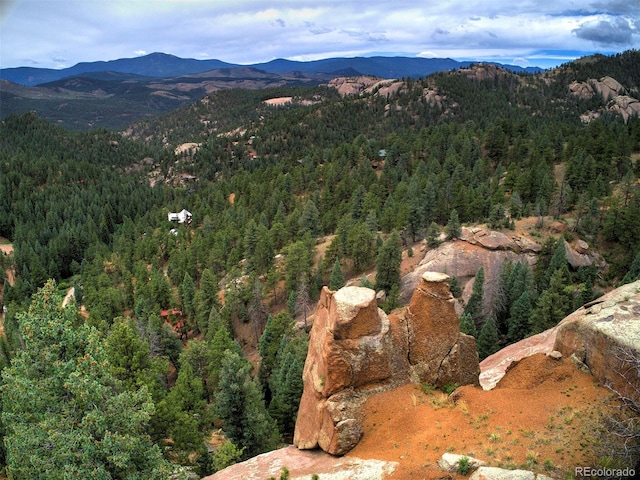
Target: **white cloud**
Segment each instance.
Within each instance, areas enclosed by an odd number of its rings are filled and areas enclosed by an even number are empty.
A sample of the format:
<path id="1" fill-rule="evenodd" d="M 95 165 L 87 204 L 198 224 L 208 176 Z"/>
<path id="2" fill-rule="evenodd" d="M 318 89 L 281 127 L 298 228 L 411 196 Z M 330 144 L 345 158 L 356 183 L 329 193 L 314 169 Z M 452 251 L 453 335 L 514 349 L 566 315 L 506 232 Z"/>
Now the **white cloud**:
<path id="1" fill-rule="evenodd" d="M 407 0 L 370 0 L 366 2 L 347 0 L 279 0 L 266 6 L 262 0 L 111 0 L 104 2 L 77 0 L 15 0 L 10 8 L 2 10 L 0 34 L 0 67 L 25 65 L 29 62 L 48 67 L 69 66 L 80 61 L 107 60 L 158 51 L 191 58 L 215 58 L 234 63 L 255 63 L 278 58 L 305 59 L 339 56 L 367 55 L 373 52 L 397 52 L 418 56 L 438 56 L 465 59 L 508 61 L 518 59 L 535 65 L 544 51 L 574 52 L 578 55 L 591 53 L 597 44 L 606 53 L 640 47 L 639 31 L 640 3 L 636 0 L 602 0 L 576 8 L 573 0 L 507 2 L 503 0 L 476 2 L 453 0 L 446 2 L 411 2 Z"/>

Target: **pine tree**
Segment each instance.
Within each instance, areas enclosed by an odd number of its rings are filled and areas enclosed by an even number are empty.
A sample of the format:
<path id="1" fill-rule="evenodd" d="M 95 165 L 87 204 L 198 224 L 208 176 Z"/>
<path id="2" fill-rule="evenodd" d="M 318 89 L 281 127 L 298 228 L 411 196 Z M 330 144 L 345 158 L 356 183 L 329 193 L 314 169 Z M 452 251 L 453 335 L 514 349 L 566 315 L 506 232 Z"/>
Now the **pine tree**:
<path id="1" fill-rule="evenodd" d="M 631 283 L 639 279 L 640 279 L 640 250 L 639 250 L 629 268 L 629 271 L 626 273 L 621 282 L 620 285 L 625 285 L 623 284 Z"/>
<path id="2" fill-rule="evenodd" d="M 566 290 L 569 274 L 566 267 L 557 269 L 551 278 L 549 288 L 542 293 L 536 302 L 530 318 L 531 334 L 537 334 L 553 327 L 569 313 L 572 306 L 571 299 Z"/>
<path id="3" fill-rule="evenodd" d="M 464 313 L 470 315 L 475 322 L 478 319 L 482 313 L 482 308 L 484 292 L 484 278 L 485 280 L 484 268 L 481 266 L 476 273 L 473 286 L 472 293 L 465 308 Z"/>
<path id="4" fill-rule="evenodd" d="M 495 324 L 495 320 L 493 314 L 490 314 L 483 326 L 477 338 L 477 348 L 480 360 L 482 360 L 492 354 L 497 352 L 499 350 L 498 337 L 498 333 Z"/>
<path id="5" fill-rule="evenodd" d="M 458 213 L 454 208 L 451 212 L 449 219 L 445 229 L 447 234 L 447 239 L 450 240 L 459 238 L 461 234 L 461 226 L 459 218 Z"/>
<path id="6" fill-rule="evenodd" d="M 343 273 L 339 261 L 336 257 L 333 267 L 330 278 L 329 289 L 333 291 L 337 291 L 345 285 L 345 281 Z"/>
<path id="7" fill-rule="evenodd" d="M 435 248 L 440 245 L 440 227 L 436 222 L 431 222 L 428 228 L 426 236 L 427 245 L 431 248 Z"/>
<path id="8" fill-rule="evenodd" d="M 145 386 L 135 391 L 120 391 L 111 372 L 106 349 L 97 331 L 76 319 L 75 308 L 61 308 L 62 298 L 56 292 L 56 283 L 50 281 L 34 295 L 29 311 L 18 315 L 19 326 L 25 348 L 16 352 L 11 364 L 3 373 L 2 403 L 7 465 L 13 479 L 20 480 L 43 478 L 54 480 L 72 478 L 133 478 L 164 479 L 169 477 L 169 468 L 158 448 L 146 432 L 155 407 Z"/>
<path id="9" fill-rule="evenodd" d="M 460 331 L 465 334 L 470 335 L 474 337 L 478 337 L 477 329 L 470 314 L 466 313 L 461 316 L 460 321 Z"/>
<path id="10" fill-rule="evenodd" d="M 400 245 L 400 239 L 398 234 L 395 230 L 383 244 L 377 259 L 376 274 L 376 289 L 389 293 L 394 285 L 399 287 L 400 281 L 400 270 L 402 259 L 402 253 Z"/>
<path id="11" fill-rule="evenodd" d="M 530 330 L 529 320 L 531 315 L 532 309 L 531 297 L 528 291 L 524 291 L 521 295 L 512 305 L 510 309 L 510 315 L 508 321 L 508 327 L 507 338 L 509 342 L 513 343 L 525 338 Z"/>
<path id="12" fill-rule="evenodd" d="M 226 437 L 243 450 L 243 458 L 247 459 L 275 448 L 280 440 L 276 423 L 268 413 L 266 408 L 258 385 L 251 377 L 252 365 L 236 352 L 226 351 L 223 356 L 221 373 L 216 398 L 215 410 L 222 423 Z"/>

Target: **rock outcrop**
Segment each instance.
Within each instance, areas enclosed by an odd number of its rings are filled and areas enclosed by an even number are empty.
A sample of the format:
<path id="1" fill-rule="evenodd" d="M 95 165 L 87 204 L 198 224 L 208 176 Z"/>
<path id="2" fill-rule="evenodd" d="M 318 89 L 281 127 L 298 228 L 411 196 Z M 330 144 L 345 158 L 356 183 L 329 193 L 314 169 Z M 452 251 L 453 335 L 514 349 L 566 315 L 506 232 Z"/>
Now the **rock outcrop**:
<path id="1" fill-rule="evenodd" d="M 530 471 L 517 469 L 513 470 L 495 467 L 481 466 L 469 477 L 469 480 L 552 480 L 552 478 L 541 474 L 537 474 Z"/>
<path id="2" fill-rule="evenodd" d="M 619 391 L 624 391 L 631 385 L 640 385 L 640 371 L 637 367 L 640 363 L 640 280 L 620 287 L 585 305 L 567 317 L 558 325 L 554 348 L 562 353 L 566 358 L 571 358 L 580 365 L 584 364 L 600 383 L 611 386 Z M 629 368 L 634 362 L 636 368 Z"/>
<path id="3" fill-rule="evenodd" d="M 441 272 L 458 278 L 463 289 L 463 297 L 465 301 L 470 296 L 473 284 L 472 280 L 480 267 L 484 267 L 486 288 L 484 294 L 485 305 L 491 305 L 495 289 L 490 287 L 497 284 L 501 265 L 506 260 L 534 265 L 537 259 L 537 255 L 542 249 L 541 245 L 525 235 L 510 235 L 480 227 L 467 228 L 463 226 L 460 240 L 445 242 L 437 248 L 428 250 L 418 266 L 415 270 L 402 278 L 400 289 L 400 298 L 403 303 L 408 303 L 424 272 L 429 271 Z"/>
<path id="4" fill-rule="evenodd" d="M 259 455 L 248 460 L 228 467 L 210 476 L 206 477 L 202 480 L 264 480 L 268 478 L 279 478 L 284 467 L 289 471 L 291 480 L 308 480 L 314 474 L 319 475 L 321 479 L 328 478 L 358 480 L 382 480 L 393 474 L 399 463 L 373 459 L 368 460 L 351 457 L 336 458 L 320 450 L 300 450 L 291 445 L 284 448 Z"/>
<path id="5" fill-rule="evenodd" d="M 586 368 L 604 385 L 610 385 L 620 391 L 624 391 L 632 381 L 640 385 L 640 372 L 628 369 L 629 364 L 635 362 L 640 366 L 640 280 L 614 290 L 580 308 L 561 321 L 557 326 L 508 346 L 480 362 L 480 383 L 484 390 L 493 389 L 511 366 L 522 359 L 538 353 L 550 355 L 555 351 L 560 352 L 563 357 L 570 358 L 582 368 Z M 627 379 L 621 378 L 619 372 L 626 371 Z"/>
<path id="6" fill-rule="evenodd" d="M 479 367 L 474 338 L 459 333 L 459 320 L 445 274 L 426 272 L 416 290 L 409 306 L 387 315 L 378 308 L 374 290 L 360 287 L 345 287 L 335 292 L 323 288 L 310 336 L 309 347 L 303 375 L 304 386 L 294 436 L 294 444 L 301 449 L 313 449 L 318 447 L 334 455 L 343 455 L 353 448 L 362 437 L 362 419 L 361 406 L 370 395 L 413 381 L 442 385 L 447 383 L 478 384 Z"/>
<path id="7" fill-rule="evenodd" d="M 622 116 L 625 123 L 632 117 L 640 115 L 640 101 L 637 99 L 624 94 L 625 88 L 618 81 L 611 77 L 606 76 L 598 80 L 591 79 L 586 82 L 580 82 L 574 81 L 569 87 L 569 91 L 575 96 L 583 100 L 591 99 L 596 93 L 603 97 L 605 104 L 599 111 L 589 111 L 580 116 L 583 122 L 588 123 L 593 119 L 599 117 L 602 111 L 608 111 Z"/>

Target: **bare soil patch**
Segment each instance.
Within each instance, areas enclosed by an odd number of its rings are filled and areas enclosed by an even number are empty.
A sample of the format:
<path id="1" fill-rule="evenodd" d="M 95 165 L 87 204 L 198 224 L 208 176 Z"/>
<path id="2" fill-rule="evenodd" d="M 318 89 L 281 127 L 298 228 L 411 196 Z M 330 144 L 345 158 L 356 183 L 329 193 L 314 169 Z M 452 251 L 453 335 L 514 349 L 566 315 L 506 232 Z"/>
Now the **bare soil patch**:
<path id="1" fill-rule="evenodd" d="M 399 462 L 399 467 L 389 478 L 396 480 L 442 478 L 442 473 L 435 464 L 444 452 L 474 456 L 494 466 L 529 469 L 561 479 L 577 465 L 596 465 L 595 447 L 599 437 L 598 420 L 611 396 L 610 392 L 597 384 L 591 375 L 578 371 L 568 359 L 554 360 L 540 353 L 522 360 L 510 369 L 495 389 L 487 391 L 471 386 L 459 387 L 451 397 L 437 390 L 425 392 L 420 386 L 411 384 L 371 397 L 365 405 L 364 435 L 361 441 L 348 455 L 366 459 L 372 458 Z"/>

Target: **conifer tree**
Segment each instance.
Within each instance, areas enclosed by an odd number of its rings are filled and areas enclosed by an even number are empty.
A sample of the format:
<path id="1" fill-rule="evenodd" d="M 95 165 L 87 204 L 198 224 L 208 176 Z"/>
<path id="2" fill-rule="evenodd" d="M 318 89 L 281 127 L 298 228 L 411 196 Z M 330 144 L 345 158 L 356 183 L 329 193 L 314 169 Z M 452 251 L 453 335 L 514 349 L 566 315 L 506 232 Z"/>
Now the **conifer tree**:
<path id="1" fill-rule="evenodd" d="M 566 266 L 556 270 L 551 277 L 549 288 L 542 293 L 536 302 L 530 317 L 531 334 L 540 333 L 554 326 L 569 313 L 572 306 L 571 299 L 567 292 L 568 278 L 569 274 Z"/>
<path id="2" fill-rule="evenodd" d="M 133 392 L 120 390 L 111 372 L 106 349 L 97 331 L 76 319 L 76 309 L 61 307 L 62 299 L 56 292 L 56 282 L 50 281 L 33 296 L 30 310 L 17 316 L 25 348 L 16 352 L 11 364 L 3 373 L 2 401 L 7 465 L 12 479 L 25 480 L 44 478 L 54 480 L 72 478 L 144 478 L 161 480 L 169 477 L 169 467 L 147 433 L 148 423 L 155 407 L 145 386 Z"/>
<path id="3" fill-rule="evenodd" d="M 481 266 L 476 273 L 473 286 L 472 293 L 465 308 L 464 313 L 470 315 L 475 322 L 480 316 L 482 312 L 482 308 L 484 293 L 484 281 L 485 277 L 484 268 Z"/>
<path id="4" fill-rule="evenodd" d="M 620 285 L 625 285 L 623 284 L 631 283 L 639 279 L 640 279 L 640 249 L 635 256 L 633 261 L 628 271 L 623 278 Z"/>
<path id="5" fill-rule="evenodd" d="M 397 231 L 394 231 L 383 244 L 377 259 L 376 274 L 376 289 L 389 293 L 394 285 L 399 286 L 400 282 L 400 271 L 402 259 L 402 253 L 400 245 L 400 239 Z"/>
<path id="6" fill-rule="evenodd" d="M 474 337 L 478 337 L 477 329 L 470 314 L 464 313 L 460 319 L 460 331 L 465 334 L 470 335 Z"/>
<path id="7" fill-rule="evenodd" d="M 510 315 L 508 321 L 508 325 L 507 340 L 512 343 L 525 338 L 530 330 L 529 320 L 531 315 L 532 307 L 531 298 L 528 291 L 524 291 L 521 295 L 512 305 L 510 309 Z"/>
<path id="8" fill-rule="evenodd" d="M 459 238 L 461 234 L 461 226 L 459 218 L 458 213 L 454 208 L 450 215 L 449 220 L 446 226 L 447 239 L 451 240 Z"/>
<path id="9" fill-rule="evenodd" d="M 333 291 L 337 291 L 345 285 L 345 281 L 343 273 L 339 261 L 336 257 L 333 267 L 330 278 L 329 289 Z"/>
<path id="10" fill-rule="evenodd" d="M 490 313 L 477 338 L 477 348 L 480 360 L 482 360 L 492 354 L 499 350 L 499 343 L 497 328 L 496 330 L 494 315 Z"/>
<path id="11" fill-rule="evenodd" d="M 268 413 L 258 385 L 251 377 L 252 365 L 236 352 L 227 350 L 223 355 L 220 379 L 216 396 L 216 412 L 222 423 L 226 437 L 243 450 L 243 458 L 247 459 L 275 448 L 280 440 L 276 423 Z"/>
<path id="12" fill-rule="evenodd" d="M 436 222 L 431 222 L 428 228 L 426 236 L 427 245 L 431 248 L 437 247 L 440 243 L 439 236 L 440 238 L 440 227 Z"/>

